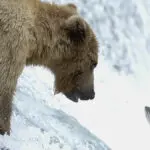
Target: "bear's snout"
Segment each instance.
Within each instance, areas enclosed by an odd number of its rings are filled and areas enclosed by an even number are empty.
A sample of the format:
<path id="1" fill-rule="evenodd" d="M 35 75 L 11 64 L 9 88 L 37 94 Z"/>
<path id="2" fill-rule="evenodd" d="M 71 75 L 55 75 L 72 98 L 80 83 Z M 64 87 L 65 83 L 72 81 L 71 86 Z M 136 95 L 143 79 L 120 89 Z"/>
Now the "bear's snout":
<path id="1" fill-rule="evenodd" d="M 74 102 L 78 102 L 78 99 L 83 100 L 91 100 L 95 98 L 95 93 L 94 89 L 93 89 L 86 91 L 82 92 L 84 91 L 75 90 L 71 92 L 65 93 L 65 96 Z"/>
<path id="2" fill-rule="evenodd" d="M 92 89 L 87 91 L 81 92 L 80 92 L 79 96 L 80 94 L 80 99 L 83 100 L 87 100 L 91 99 L 91 100 L 95 98 L 95 93 L 94 89 Z"/>

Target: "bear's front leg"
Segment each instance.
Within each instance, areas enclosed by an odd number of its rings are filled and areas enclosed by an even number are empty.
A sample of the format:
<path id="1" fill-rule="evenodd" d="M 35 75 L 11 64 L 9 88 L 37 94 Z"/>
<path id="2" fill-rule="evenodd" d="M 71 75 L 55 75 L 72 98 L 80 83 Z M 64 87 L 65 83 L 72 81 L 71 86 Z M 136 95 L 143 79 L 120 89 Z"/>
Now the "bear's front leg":
<path id="1" fill-rule="evenodd" d="M 10 125 L 12 109 L 12 103 L 13 97 L 16 87 L 18 78 L 22 71 L 24 66 L 24 61 L 12 61 L 10 58 L 7 62 L 6 60 L 7 63 L 0 63 L 0 71 L 1 69 L 0 76 L 0 134 L 3 135 L 6 133 L 9 135 L 10 133 Z"/>
<path id="2" fill-rule="evenodd" d="M 13 94 L 11 93 L 12 94 L 2 95 L 0 97 L 0 134 L 3 135 L 6 133 L 9 135 L 10 133 L 10 122 L 11 118 L 12 106 L 12 100 Z"/>

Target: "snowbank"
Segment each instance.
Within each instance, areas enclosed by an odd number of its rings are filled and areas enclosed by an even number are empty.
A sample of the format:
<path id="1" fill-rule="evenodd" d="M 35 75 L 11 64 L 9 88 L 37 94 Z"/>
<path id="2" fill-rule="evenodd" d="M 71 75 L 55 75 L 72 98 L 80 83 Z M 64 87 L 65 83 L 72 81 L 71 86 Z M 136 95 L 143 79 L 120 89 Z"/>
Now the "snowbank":
<path id="1" fill-rule="evenodd" d="M 34 67 L 33 70 L 29 67 L 24 70 L 24 72 L 20 78 L 17 88 L 16 94 L 14 98 L 13 112 L 12 121 L 12 127 L 11 136 L 0 136 L 0 148 L 4 150 L 30 150 L 34 149 L 39 150 L 71 150 L 110 150 L 104 143 L 104 142 L 100 140 L 80 124 L 73 117 L 68 115 L 62 111 L 58 109 L 53 108 L 47 104 L 56 99 L 52 95 L 52 89 L 46 87 L 49 83 L 44 84 L 44 79 L 38 83 L 38 74 L 35 74 L 40 70 Z M 44 90 L 46 95 L 44 96 Z"/>

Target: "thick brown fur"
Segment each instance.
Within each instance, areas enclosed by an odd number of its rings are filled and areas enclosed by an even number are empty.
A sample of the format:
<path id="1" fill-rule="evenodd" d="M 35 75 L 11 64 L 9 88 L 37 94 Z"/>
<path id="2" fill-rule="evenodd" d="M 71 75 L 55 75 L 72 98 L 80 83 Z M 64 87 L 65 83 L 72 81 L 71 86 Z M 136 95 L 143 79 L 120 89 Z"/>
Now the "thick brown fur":
<path id="1" fill-rule="evenodd" d="M 93 70 L 97 63 L 98 59 L 98 46 L 96 38 L 92 30 L 85 20 L 81 17 L 79 15 L 77 8 L 74 4 L 62 5 L 50 4 L 45 2 L 41 2 L 37 0 L 0 0 L 0 88 L 0 133 L 4 134 L 5 132 L 10 133 L 11 107 L 12 103 L 13 95 L 15 91 L 17 80 L 23 69 L 25 65 L 42 65 L 50 69 L 54 73 L 55 77 L 55 87 L 57 92 L 61 92 L 65 94 L 69 98 L 74 99 L 66 94 L 71 92 L 71 97 L 75 89 L 81 93 L 75 98 L 88 99 L 88 96 L 84 98 L 89 91 L 94 93 L 93 74 Z"/>

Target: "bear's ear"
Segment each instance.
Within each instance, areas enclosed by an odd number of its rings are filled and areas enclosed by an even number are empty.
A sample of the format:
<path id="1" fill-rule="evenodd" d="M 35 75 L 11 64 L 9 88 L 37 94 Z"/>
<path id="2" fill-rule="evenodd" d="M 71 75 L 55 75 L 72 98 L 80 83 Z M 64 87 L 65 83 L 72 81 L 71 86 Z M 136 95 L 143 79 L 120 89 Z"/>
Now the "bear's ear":
<path id="1" fill-rule="evenodd" d="M 76 15 L 69 17 L 66 21 L 64 27 L 67 33 L 67 35 L 70 39 L 71 41 L 76 43 L 77 42 L 81 42 L 85 41 L 86 37 L 87 24 L 86 23 L 82 18 Z"/>

